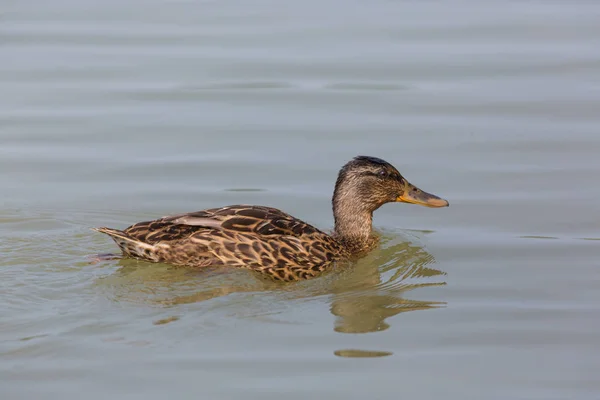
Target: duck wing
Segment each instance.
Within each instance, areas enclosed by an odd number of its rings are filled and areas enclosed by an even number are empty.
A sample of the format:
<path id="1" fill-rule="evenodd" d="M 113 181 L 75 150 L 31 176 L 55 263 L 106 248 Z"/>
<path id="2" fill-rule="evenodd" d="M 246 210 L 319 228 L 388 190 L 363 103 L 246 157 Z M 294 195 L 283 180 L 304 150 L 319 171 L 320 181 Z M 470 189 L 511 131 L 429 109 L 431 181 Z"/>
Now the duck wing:
<path id="1" fill-rule="evenodd" d="M 124 232 L 140 241 L 151 244 L 184 240 L 198 233 L 207 233 L 211 231 L 225 231 L 256 236 L 286 236 L 299 237 L 315 235 L 327 235 L 311 225 L 277 209 L 263 206 L 241 205 L 223 207 L 164 217 L 156 220 L 137 223 L 125 229 Z"/>

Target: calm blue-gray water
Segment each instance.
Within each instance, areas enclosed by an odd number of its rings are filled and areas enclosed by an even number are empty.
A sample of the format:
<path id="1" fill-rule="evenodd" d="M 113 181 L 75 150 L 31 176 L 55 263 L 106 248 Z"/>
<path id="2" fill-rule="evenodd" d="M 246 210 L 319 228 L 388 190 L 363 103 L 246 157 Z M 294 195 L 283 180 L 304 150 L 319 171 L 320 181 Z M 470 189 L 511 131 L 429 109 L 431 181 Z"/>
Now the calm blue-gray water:
<path id="1" fill-rule="evenodd" d="M 305 399 L 600 399 L 600 338 L 600 4 L 592 1 L 311 1 L 24 0 L 3 2 L 0 14 L 0 398 L 5 399 Z M 350 267 L 296 284 L 274 284 L 243 270 L 198 270 L 130 260 L 90 261 L 90 255 L 117 251 L 112 240 L 89 229 L 98 225 L 124 229 L 134 222 L 241 202 L 273 206 L 326 230 L 332 228 L 331 195 L 339 167 L 360 153 L 391 161 L 414 185 L 450 200 L 450 208 L 436 209 L 389 203 L 376 212 L 374 223 L 382 238 L 381 246 Z"/>

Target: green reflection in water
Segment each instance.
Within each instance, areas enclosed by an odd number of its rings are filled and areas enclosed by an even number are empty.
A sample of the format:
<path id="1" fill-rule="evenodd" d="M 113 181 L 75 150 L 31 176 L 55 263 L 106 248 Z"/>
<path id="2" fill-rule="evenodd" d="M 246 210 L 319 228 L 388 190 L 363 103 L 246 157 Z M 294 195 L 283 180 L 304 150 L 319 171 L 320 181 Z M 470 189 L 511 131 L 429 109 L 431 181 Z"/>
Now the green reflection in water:
<path id="1" fill-rule="evenodd" d="M 410 242 L 389 240 L 382 244 L 381 251 L 372 253 L 364 259 L 359 262 L 345 281 L 340 281 L 332 288 L 333 296 L 331 304 L 331 311 L 336 317 L 335 330 L 344 333 L 365 333 L 385 330 L 390 326 L 385 322 L 388 318 L 403 312 L 429 309 L 444 306 L 445 302 L 438 302 L 407 299 L 404 295 L 409 291 L 418 288 L 445 285 L 445 282 L 431 279 L 445 275 L 442 271 L 427 266 L 435 261 L 432 255 L 426 251 L 423 247 Z"/>

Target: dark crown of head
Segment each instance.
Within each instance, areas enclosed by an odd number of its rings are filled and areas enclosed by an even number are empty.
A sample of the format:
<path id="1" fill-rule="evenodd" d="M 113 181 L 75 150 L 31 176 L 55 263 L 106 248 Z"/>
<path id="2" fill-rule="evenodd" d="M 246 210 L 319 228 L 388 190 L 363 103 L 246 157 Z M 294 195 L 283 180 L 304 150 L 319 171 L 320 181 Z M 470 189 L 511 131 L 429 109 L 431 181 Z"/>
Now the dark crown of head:
<path id="1" fill-rule="evenodd" d="M 382 166 L 386 166 L 390 164 L 389 163 L 379 158 L 370 156 L 357 156 L 352 160 L 357 164 L 374 164 Z"/>

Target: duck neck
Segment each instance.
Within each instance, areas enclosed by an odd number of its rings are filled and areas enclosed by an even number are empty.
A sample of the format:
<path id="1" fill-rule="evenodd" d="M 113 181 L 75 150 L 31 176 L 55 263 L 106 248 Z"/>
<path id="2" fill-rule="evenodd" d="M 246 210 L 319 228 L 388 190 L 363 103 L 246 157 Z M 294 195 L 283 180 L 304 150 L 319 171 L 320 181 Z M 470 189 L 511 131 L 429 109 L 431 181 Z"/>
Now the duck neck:
<path id="1" fill-rule="evenodd" d="M 348 199 L 348 201 L 344 201 L 344 198 L 336 198 L 334 195 L 333 204 L 333 209 L 335 224 L 334 236 L 339 241 L 351 252 L 359 252 L 370 247 L 373 242 L 372 231 L 372 211 L 365 207 L 355 200 Z"/>

